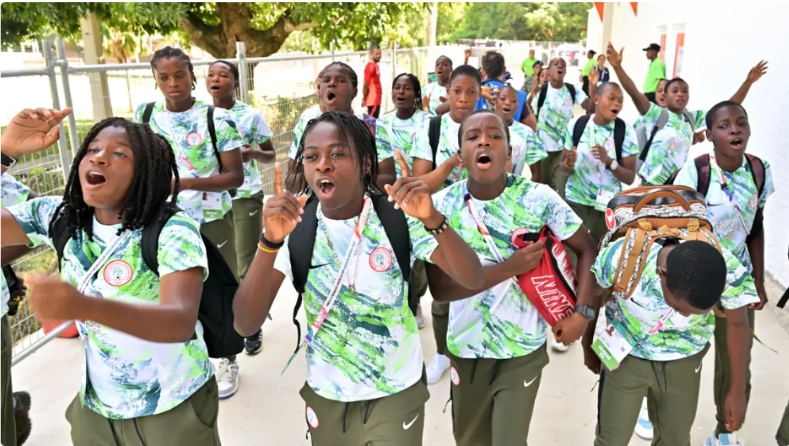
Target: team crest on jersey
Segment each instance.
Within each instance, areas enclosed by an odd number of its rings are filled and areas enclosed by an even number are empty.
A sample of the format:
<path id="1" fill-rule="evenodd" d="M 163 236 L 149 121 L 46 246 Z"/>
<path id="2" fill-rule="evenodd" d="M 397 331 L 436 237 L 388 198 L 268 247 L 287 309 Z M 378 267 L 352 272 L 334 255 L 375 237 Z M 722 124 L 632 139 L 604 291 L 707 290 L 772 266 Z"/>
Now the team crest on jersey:
<path id="1" fill-rule="evenodd" d="M 392 263 L 392 253 L 388 248 L 384 247 L 378 247 L 372 251 L 370 255 L 369 262 L 371 269 L 377 272 L 385 272 L 391 267 Z"/>
<path id="2" fill-rule="evenodd" d="M 309 406 L 307 406 L 306 409 L 306 415 L 307 421 L 310 427 L 314 429 L 318 428 L 319 426 L 319 421 L 317 416 L 313 409 Z"/>
<path id="3" fill-rule="evenodd" d="M 189 146 L 194 147 L 199 146 L 202 142 L 202 137 L 199 133 L 195 132 L 190 132 L 186 137 L 186 142 Z"/>
<path id="4" fill-rule="evenodd" d="M 134 274 L 134 272 L 130 264 L 122 260 L 113 260 L 106 265 L 104 269 L 103 275 L 105 282 L 112 286 L 119 287 L 125 285 L 130 282 Z"/>
<path id="5" fill-rule="evenodd" d="M 613 150 L 614 148 L 614 143 L 611 139 L 607 139 L 603 144 L 606 151 L 609 152 Z"/>
<path id="6" fill-rule="evenodd" d="M 514 230 L 511 235 L 511 243 L 516 246 L 516 240 L 529 232 L 526 228 L 519 228 L 515 230 Z"/>

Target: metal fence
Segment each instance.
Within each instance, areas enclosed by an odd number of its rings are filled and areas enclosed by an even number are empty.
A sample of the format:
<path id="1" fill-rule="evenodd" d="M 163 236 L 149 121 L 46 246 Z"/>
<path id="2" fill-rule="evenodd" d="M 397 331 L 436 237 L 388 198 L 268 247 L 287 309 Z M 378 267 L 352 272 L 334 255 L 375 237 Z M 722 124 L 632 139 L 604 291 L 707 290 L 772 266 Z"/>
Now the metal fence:
<path id="1" fill-rule="evenodd" d="M 21 109 L 27 107 L 72 107 L 74 111 L 61 129 L 59 143 L 43 152 L 22 158 L 10 173 L 40 195 L 62 195 L 73 157 L 86 134 L 99 116 L 94 113 L 99 106 L 109 115 L 131 118 L 138 104 L 160 100 L 162 95 L 156 88 L 150 65 L 146 63 L 128 64 L 78 65 L 67 60 L 63 41 L 46 40 L 42 51 L 45 67 L 0 71 L 0 90 L 4 99 L 0 107 L 0 123 L 6 123 Z M 368 58 L 367 52 L 333 52 L 316 55 L 290 55 L 259 58 L 246 58 L 244 43 L 237 43 L 237 57 L 229 61 L 238 64 L 240 75 L 239 99 L 259 110 L 273 131 L 273 140 L 278 162 L 287 168 L 287 152 L 293 138 L 292 130 L 304 110 L 317 103 L 314 87 L 316 78 L 321 69 L 333 61 L 341 61 L 351 66 L 359 75 L 359 92 L 354 102 L 354 108 L 361 108 L 361 94 L 364 71 Z M 383 90 L 388 92 L 395 76 L 401 73 L 414 73 L 425 86 L 428 73 L 432 71 L 437 57 L 443 55 L 450 57 L 456 66 L 463 64 L 465 46 L 440 46 L 427 48 L 385 49 L 379 65 Z M 16 316 L 12 318 L 12 330 L 15 342 L 13 365 L 70 326 L 66 323 L 45 335 L 23 300 Z M 480 57 L 485 51 L 494 49 L 502 53 L 510 65 L 514 85 L 524 82 L 519 63 L 528 55 L 529 49 L 536 49 L 538 58 L 547 62 L 558 43 L 542 42 L 512 42 L 502 47 L 473 49 L 470 63 L 478 66 Z M 13 264 L 17 272 L 56 270 L 56 256 L 52 249 L 41 248 Z M 214 60 L 197 60 L 193 62 L 197 82 L 194 97 L 210 102 L 211 98 L 204 83 L 208 67 Z M 260 166 L 265 195 L 273 194 L 273 164 Z M 390 96 L 384 93 L 381 115 L 393 109 Z"/>

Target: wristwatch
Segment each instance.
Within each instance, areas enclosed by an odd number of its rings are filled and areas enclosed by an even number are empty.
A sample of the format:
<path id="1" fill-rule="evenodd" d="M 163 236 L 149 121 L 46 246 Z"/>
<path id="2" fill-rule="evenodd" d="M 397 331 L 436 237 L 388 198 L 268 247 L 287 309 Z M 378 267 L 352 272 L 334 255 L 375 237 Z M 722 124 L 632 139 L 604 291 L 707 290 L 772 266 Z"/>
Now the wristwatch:
<path id="1" fill-rule="evenodd" d="M 617 160 L 613 160 L 609 166 L 608 167 L 609 170 L 611 171 L 615 171 L 619 166 L 619 164 Z"/>
<path id="2" fill-rule="evenodd" d="M 8 169 L 12 167 L 16 164 L 17 160 L 8 156 L 5 154 L 0 154 L 2 159 L 1 158 L 1 162 L 2 166 L 7 168 Z"/>
<path id="3" fill-rule="evenodd" d="M 582 314 L 585 317 L 590 320 L 594 319 L 596 315 L 596 310 L 592 306 L 586 305 L 580 305 L 574 307 L 573 312 Z"/>

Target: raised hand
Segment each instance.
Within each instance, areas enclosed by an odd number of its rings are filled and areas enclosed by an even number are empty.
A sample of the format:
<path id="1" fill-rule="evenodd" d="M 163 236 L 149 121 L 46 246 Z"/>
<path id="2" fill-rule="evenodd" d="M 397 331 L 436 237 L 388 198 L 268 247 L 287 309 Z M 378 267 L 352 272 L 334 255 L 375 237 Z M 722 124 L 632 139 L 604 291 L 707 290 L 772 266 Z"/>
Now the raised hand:
<path id="1" fill-rule="evenodd" d="M 278 162 L 275 166 L 275 177 L 274 181 L 275 189 L 275 195 L 271 198 L 267 200 L 263 210 L 263 225 L 265 229 L 265 238 L 272 243 L 279 243 L 284 241 L 285 237 L 292 232 L 301 220 L 301 215 L 308 198 L 305 194 L 297 198 L 284 188 L 281 165 Z"/>
<path id="2" fill-rule="evenodd" d="M 396 202 L 395 207 L 403 210 L 403 212 L 412 217 L 419 219 L 432 228 L 441 224 L 438 219 L 440 215 L 434 206 L 430 190 L 428 186 L 422 180 L 417 177 L 401 177 L 394 184 L 385 186 L 386 191 L 389 195 L 389 200 Z M 437 223 L 431 226 L 427 223 Z M 439 218 L 443 221 L 443 216 Z"/>
<path id="3" fill-rule="evenodd" d="M 402 153 L 399 149 L 395 149 L 395 157 L 400 167 L 401 171 L 401 177 L 411 177 L 410 169 Z"/>
<path id="4" fill-rule="evenodd" d="M 600 74 L 596 67 L 590 71 L 588 78 L 589 76 L 589 81 L 590 85 L 596 85 L 600 78 Z"/>
<path id="5" fill-rule="evenodd" d="M 607 59 L 613 68 L 616 68 L 620 66 L 623 58 L 624 47 L 618 52 L 614 49 L 613 44 L 609 42 L 607 47 L 606 52 Z"/>
<path id="6" fill-rule="evenodd" d="M 750 70 L 747 76 L 747 81 L 751 83 L 757 82 L 768 70 L 767 61 L 762 60 L 755 66 Z"/>
<path id="7" fill-rule="evenodd" d="M 472 53 L 472 49 L 470 48 L 468 48 L 464 50 L 464 56 L 466 61 L 470 58 Z"/>
<path id="8" fill-rule="evenodd" d="M 22 156 L 44 150 L 56 142 L 59 138 L 60 122 L 72 112 L 71 107 L 60 110 L 39 108 L 34 110 L 26 109 L 17 114 L 10 122 L 2 134 L 0 145 L 3 154 L 16 159 Z"/>

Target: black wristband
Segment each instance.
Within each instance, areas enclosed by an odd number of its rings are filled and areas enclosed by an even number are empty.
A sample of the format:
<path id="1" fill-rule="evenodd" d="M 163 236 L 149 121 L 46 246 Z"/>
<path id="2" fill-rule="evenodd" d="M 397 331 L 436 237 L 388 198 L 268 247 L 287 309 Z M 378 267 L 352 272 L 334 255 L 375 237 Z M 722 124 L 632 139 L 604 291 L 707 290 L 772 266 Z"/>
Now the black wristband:
<path id="1" fill-rule="evenodd" d="M 427 232 L 432 236 L 436 236 L 440 234 L 449 227 L 448 222 L 445 216 L 442 215 L 443 219 L 441 224 L 440 224 L 438 228 L 429 228 L 425 225 L 424 227 Z"/>
<path id="2" fill-rule="evenodd" d="M 16 164 L 17 160 L 5 154 L 0 154 L 1 155 L 1 159 L 0 161 L 3 167 L 10 168 L 12 167 Z"/>
<path id="3" fill-rule="evenodd" d="M 264 245 L 266 247 L 273 250 L 277 250 L 283 247 L 284 245 L 284 241 L 277 243 L 270 242 L 270 241 L 265 238 L 265 233 L 260 235 L 260 243 Z"/>

